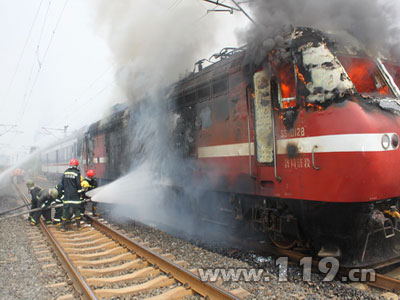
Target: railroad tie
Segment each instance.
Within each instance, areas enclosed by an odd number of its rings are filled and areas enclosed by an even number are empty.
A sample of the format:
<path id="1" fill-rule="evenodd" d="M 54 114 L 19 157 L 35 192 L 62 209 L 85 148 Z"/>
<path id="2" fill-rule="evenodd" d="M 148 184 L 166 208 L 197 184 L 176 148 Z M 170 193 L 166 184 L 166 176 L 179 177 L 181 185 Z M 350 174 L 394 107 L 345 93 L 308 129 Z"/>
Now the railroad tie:
<path id="1" fill-rule="evenodd" d="M 45 257 L 37 258 L 38 261 L 48 261 L 53 260 L 53 257 L 49 256 L 47 256 Z"/>
<path id="2" fill-rule="evenodd" d="M 60 283 L 56 283 L 45 285 L 46 288 L 58 288 L 68 286 L 68 283 L 66 282 L 58 282 Z"/>
<path id="3" fill-rule="evenodd" d="M 115 242 L 111 241 L 109 242 L 95 246 L 90 247 L 78 248 L 72 248 L 68 247 L 64 248 L 64 251 L 68 253 L 85 253 L 94 252 L 100 250 L 105 250 L 114 248 L 119 246 L 119 244 Z"/>
<path id="4" fill-rule="evenodd" d="M 82 266 L 78 267 L 80 273 L 85 276 L 94 275 L 103 275 L 122 271 L 144 267 L 148 264 L 147 263 L 140 259 L 135 259 L 135 260 L 124 263 L 123 264 L 111 267 L 93 269 L 85 268 Z"/>
<path id="5" fill-rule="evenodd" d="M 135 294 L 145 291 L 159 288 L 169 286 L 175 283 L 175 280 L 164 275 L 158 277 L 141 284 L 131 286 L 123 288 L 109 289 L 95 289 L 94 292 L 99 298 L 106 297 L 111 297 L 122 296 L 126 295 Z"/>
<path id="6" fill-rule="evenodd" d="M 133 260 L 137 258 L 137 256 L 136 255 L 129 252 L 127 252 L 114 256 L 110 258 L 94 260 L 82 260 L 74 261 L 74 264 L 79 267 L 82 266 L 97 266 L 105 264 L 114 263 L 124 261 Z"/>
<path id="7" fill-rule="evenodd" d="M 119 254 L 127 252 L 127 250 L 122 247 L 115 247 L 115 248 L 100 252 L 93 253 L 87 254 L 72 254 L 68 255 L 70 259 L 74 260 L 78 260 L 93 259 L 104 257 L 111 255 Z"/>
<path id="8" fill-rule="evenodd" d="M 64 243 L 63 244 L 64 247 L 79 248 L 81 248 L 89 246 L 102 244 L 109 241 L 111 241 L 113 240 L 107 237 L 101 237 L 103 238 L 99 238 L 92 241 L 81 243 L 66 242 Z"/>
<path id="9" fill-rule="evenodd" d="M 70 294 L 66 294 L 68 295 L 64 295 L 57 298 L 57 300 L 72 300 L 76 299 L 74 295 Z"/>
<path id="10" fill-rule="evenodd" d="M 57 266 L 57 264 L 51 263 L 50 264 L 46 264 L 42 265 L 42 269 L 45 270 L 43 269 L 53 268 Z"/>
<path id="11" fill-rule="evenodd" d="M 250 293 L 246 290 L 240 287 L 236 289 L 230 291 L 230 293 L 242 299 L 244 299 L 250 296 L 252 294 Z"/>
<path id="12" fill-rule="evenodd" d="M 181 286 L 179 286 L 172 289 L 157 296 L 155 296 L 148 298 L 143 299 L 146 300 L 167 300 L 180 299 L 186 296 L 195 294 L 193 293 L 192 289 L 187 289 Z"/>
<path id="13" fill-rule="evenodd" d="M 86 242 L 91 241 L 96 238 L 104 237 L 104 235 L 98 232 L 88 236 L 86 236 L 78 238 L 73 238 L 63 237 L 61 238 L 57 237 L 57 241 L 58 240 L 61 242 L 76 242 L 74 243 Z"/>
<path id="14" fill-rule="evenodd" d="M 172 261 L 175 260 L 175 256 L 174 255 L 170 253 L 165 253 L 167 254 L 161 254 L 161 256 L 165 259 Z"/>
<path id="15" fill-rule="evenodd" d="M 119 283 L 127 281 L 132 281 L 146 278 L 150 276 L 160 275 L 160 270 L 152 267 L 146 267 L 146 268 L 138 270 L 132 273 L 127 274 L 118 276 L 110 277 L 102 278 L 104 277 L 95 277 L 86 279 L 86 282 L 90 285 L 97 286 L 102 285 Z"/>

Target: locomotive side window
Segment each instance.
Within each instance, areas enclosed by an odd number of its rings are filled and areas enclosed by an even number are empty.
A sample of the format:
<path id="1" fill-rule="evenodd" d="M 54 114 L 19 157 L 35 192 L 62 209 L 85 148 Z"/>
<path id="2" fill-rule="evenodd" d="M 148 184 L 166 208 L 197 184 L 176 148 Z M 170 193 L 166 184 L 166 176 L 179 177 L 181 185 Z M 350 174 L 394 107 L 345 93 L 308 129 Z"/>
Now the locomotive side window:
<path id="1" fill-rule="evenodd" d="M 292 63 L 288 63 L 280 66 L 278 72 L 280 86 L 280 107 L 283 109 L 291 108 L 296 106 L 296 85 L 294 67 Z"/>
<path id="2" fill-rule="evenodd" d="M 201 86 L 197 87 L 197 100 L 199 101 L 208 100 L 210 97 L 210 86 L 207 84 L 203 85 L 199 85 Z"/>
<path id="3" fill-rule="evenodd" d="M 229 119 L 229 104 L 228 99 L 224 97 L 223 99 L 219 99 L 215 101 L 213 101 L 213 116 L 216 121 L 225 121 Z"/>
<path id="4" fill-rule="evenodd" d="M 271 94 L 270 75 L 269 77 L 266 71 L 260 71 L 254 74 L 254 95 L 255 125 L 256 155 L 259 163 L 269 163 L 273 162 L 273 128 Z"/>
<path id="5" fill-rule="evenodd" d="M 228 78 L 227 76 L 223 76 L 214 80 L 212 84 L 212 92 L 214 97 L 215 97 L 228 91 Z"/>
<path id="6" fill-rule="evenodd" d="M 185 105 L 188 105 L 195 102 L 196 98 L 196 90 L 194 89 L 192 90 L 191 90 L 185 94 Z"/>
<path id="7" fill-rule="evenodd" d="M 210 106 L 205 103 L 201 103 L 196 105 L 196 109 L 197 113 L 195 123 L 196 129 L 199 130 L 210 128 L 212 126 L 211 111 Z"/>

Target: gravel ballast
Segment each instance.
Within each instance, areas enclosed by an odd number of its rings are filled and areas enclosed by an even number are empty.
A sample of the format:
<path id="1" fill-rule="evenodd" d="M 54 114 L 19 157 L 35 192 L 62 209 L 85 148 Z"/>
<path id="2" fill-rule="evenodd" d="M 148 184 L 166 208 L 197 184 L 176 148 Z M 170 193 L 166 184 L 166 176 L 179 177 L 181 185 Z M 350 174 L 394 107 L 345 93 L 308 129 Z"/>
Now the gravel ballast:
<path id="1" fill-rule="evenodd" d="M 46 288 L 46 285 L 57 282 L 66 282 L 67 280 L 65 273 L 60 266 L 42 269 L 42 265 L 48 262 L 39 262 L 38 257 L 44 256 L 35 254 L 34 244 L 44 244 L 44 239 L 38 227 L 31 227 L 26 219 L 27 215 L 0 221 L 0 299 L 4 300 L 7 299 L 56 299 L 58 296 L 73 293 L 73 289 L 69 286 L 58 288 Z M 25 204 L 17 193 L 14 186 L 11 184 L 0 186 L 0 212 Z M 53 256 L 49 263 L 57 263 Z M 28 237 L 35 234 L 35 240 Z M 46 245 L 45 249 L 50 251 L 50 247 Z"/>
<path id="2" fill-rule="evenodd" d="M 316 274 L 312 274 L 312 282 L 303 282 L 301 269 L 296 266 L 289 265 L 288 270 L 288 281 L 284 282 L 278 282 L 279 269 L 275 264 L 274 259 L 257 255 L 253 253 L 225 247 L 218 244 L 204 243 L 201 238 L 193 239 L 186 237 L 182 238 L 176 237 L 142 223 L 133 221 L 128 221 L 120 222 L 118 219 L 107 214 L 103 216 L 108 222 L 117 226 L 133 236 L 139 237 L 145 242 L 149 242 L 151 247 L 158 247 L 162 249 L 164 253 L 170 253 L 174 255 L 177 260 L 186 260 L 189 264 L 189 269 L 208 268 L 223 268 L 221 269 L 238 268 L 248 269 L 255 268 L 264 270 L 263 276 L 267 276 L 270 278 L 269 282 L 246 282 L 242 279 L 237 282 L 220 282 L 225 289 L 230 290 L 241 287 L 251 294 L 245 299 L 366 299 L 384 299 L 379 291 L 370 289 L 365 291 L 355 288 L 348 284 L 336 281 L 328 282 L 322 282 L 323 277 Z"/>

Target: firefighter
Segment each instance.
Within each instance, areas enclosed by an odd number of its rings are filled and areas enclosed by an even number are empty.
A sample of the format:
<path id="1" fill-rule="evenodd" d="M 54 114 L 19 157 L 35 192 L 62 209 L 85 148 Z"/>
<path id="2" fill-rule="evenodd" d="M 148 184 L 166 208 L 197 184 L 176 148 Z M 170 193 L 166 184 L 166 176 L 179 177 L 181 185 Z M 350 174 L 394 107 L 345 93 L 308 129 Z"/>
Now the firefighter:
<path id="1" fill-rule="evenodd" d="M 78 230 L 80 230 L 80 222 L 81 216 L 80 212 L 81 200 L 81 192 L 82 194 L 81 185 L 81 177 L 80 172 L 78 168 L 79 164 L 78 160 L 72 159 L 70 162 L 70 166 L 64 173 L 62 178 L 61 183 L 64 189 L 64 201 L 62 217 L 62 225 L 61 230 L 65 232 L 66 228 L 65 226 L 67 219 L 71 218 L 73 212 L 75 216 L 75 219 Z"/>
<path id="2" fill-rule="evenodd" d="M 80 198 L 82 202 L 80 207 L 81 211 L 81 215 L 84 216 L 85 212 L 86 202 L 82 200 L 86 200 L 87 198 L 85 194 L 86 191 L 88 191 L 89 185 L 89 183 L 85 180 L 84 179 L 81 183 L 82 192 L 81 193 L 81 198 Z"/>
<path id="3" fill-rule="evenodd" d="M 58 190 L 54 188 L 50 188 L 52 189 L 44 190 L 40 191 L 39 195 L 38 196 L 38 207 L 43 208 L 50 206 L 55 200 L 58 196 Z M 51 209 L 42 209 L 44 210 L 34 212 L 31 221 L 31 225 L 35 226 L 36 225 L 38 224 L 41 214 L 44 217 L 46 224 L 51 224 Z"/>
<path id="4" fill-rule="evenodd" d="M 55 199 L 56 204 L 63 204 L 64 196 L 64 189 L 62 184 L 61 182 L 57 184 L 56 188 L 58 192 L 58 196 L 56 200 Z M 63 209 L 63 207 L 57 207 L 55 210 L 55 216 L 54 214 L 53 224 L 59 226 L 57 225 L 61 225 L 61 221 Z"/>
<path id="5" fill-rule="evenodd" d="M 39 187 L 35 186 L 34 182 L 32 180 L 28 180 L 26 183 L 26 185 L 31 196 L 31 209 L 34 209 L 38 207 L 38 198 L 37 198 L 41 190 Z M 31 212 L 28 219 L 29 221 L 33 221 L 32 220 L 33 213 Z"/>
<path id="6" fill-rule="evenodd" d="M 91 169 L 89 169 L 86 174 L 85 180 L 89 183 L 89 186 L 88 191 L 92 190 L 98 187 L 97 179 L 96 179 L 95 175 L 95 171 Z M 96 202 L 92 202 L 92 212 L 93 216 L 99 216 L 99 214 L 97 211 L 97 204 Z M 91 198 L 87 197 L 85 198 L 89 199 Z"/>

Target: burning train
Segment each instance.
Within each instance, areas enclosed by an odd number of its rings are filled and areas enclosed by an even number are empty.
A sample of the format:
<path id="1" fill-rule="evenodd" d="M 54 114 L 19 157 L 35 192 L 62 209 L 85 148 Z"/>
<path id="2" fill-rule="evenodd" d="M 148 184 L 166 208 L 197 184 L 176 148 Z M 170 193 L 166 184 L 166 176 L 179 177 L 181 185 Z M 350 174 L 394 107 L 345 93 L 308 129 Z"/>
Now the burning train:
<path id="1" fill-rule="evenodd" d="M 219 61 L 211 65 L 200 69 L 174 85 L 170 105 L 171 112 L 178 116 L 174 133 L 174 143 L 186 157 L 195 161 L 196 167 L 192 174 L 193 180 L 207 180 L 211 190 L 225 196 L 216 201 L 209 200 L 209 210 L 219 209 L 230 213 L 240 226 L 249 226 L 266 233 L 276 246 L 288 249 L 296 246 L 310 249 L 321 256 L 339 256 L 348 265 L 364 265 L 400 255 L 399 207 L 400 187 L 396 173 L 400 166 L 399 138 L 400 130 L 400 65 L 383 54 L 377 57 L 348 33 L 324 33 L 315 29 L 298 27 L 288 34 L 282 47 L 265 52 L 263 59 L 255 61 L 252 52 L 245 48 L 222 52 Z M 85 168 L 93 168 L 103 183 L 114 180 L 127 171 L 126 167 L 130 161 L 129 127 L 134 125 L 134 107 L 120 109 L 108 118 L 93 124 L 72 145 L 61 145 L 59 151 L 64 147 L 72 149 L 69 153 L 81 158 Z"/>

